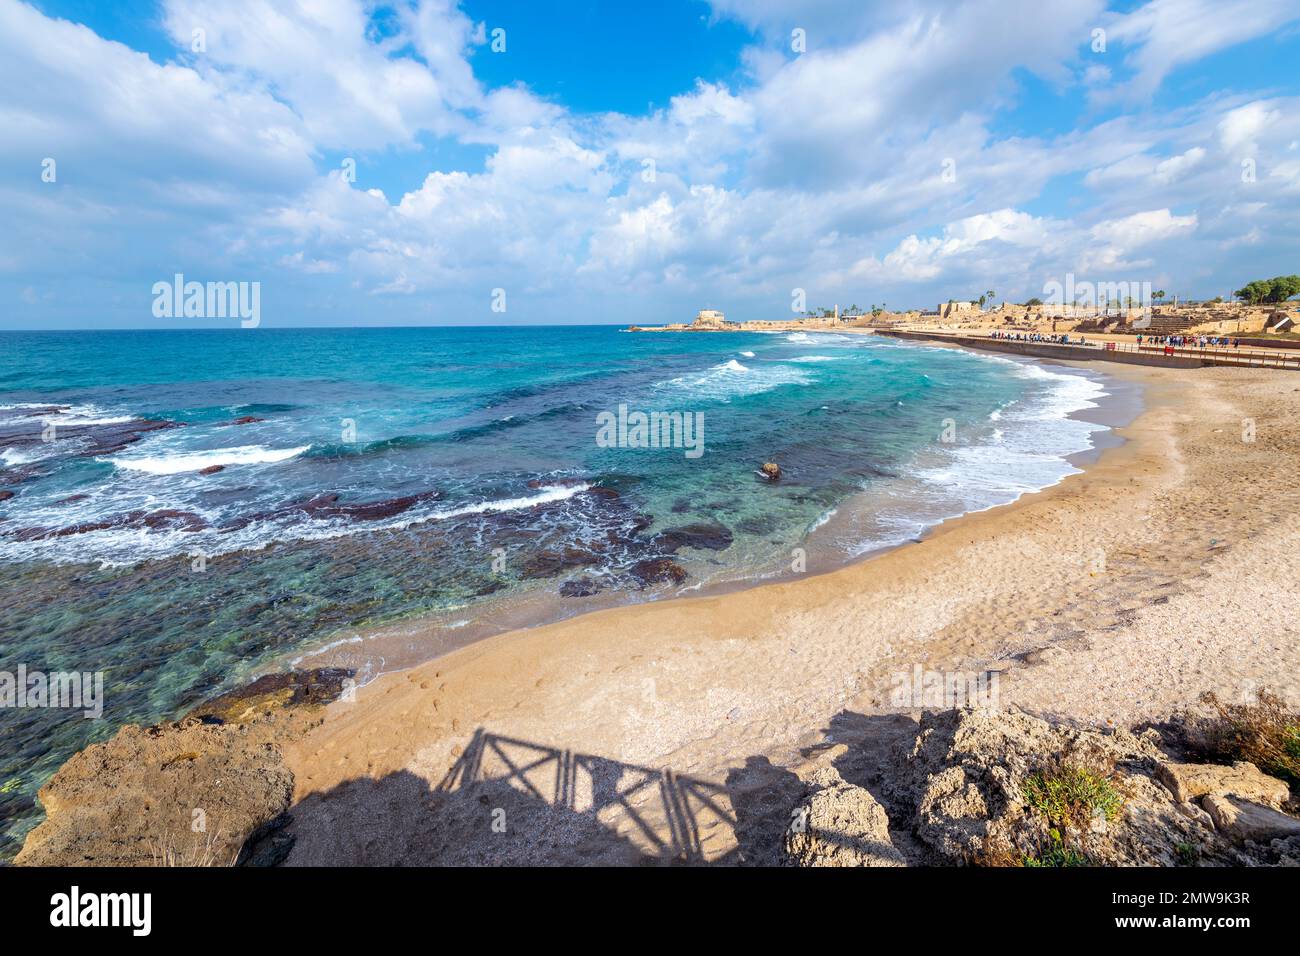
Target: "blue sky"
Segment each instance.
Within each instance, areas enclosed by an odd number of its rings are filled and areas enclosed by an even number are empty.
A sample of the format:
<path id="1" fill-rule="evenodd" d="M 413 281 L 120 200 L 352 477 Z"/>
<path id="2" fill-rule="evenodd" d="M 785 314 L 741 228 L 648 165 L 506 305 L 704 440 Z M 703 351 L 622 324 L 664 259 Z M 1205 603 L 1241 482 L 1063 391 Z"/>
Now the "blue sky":
<path id="1" fill-rule="evenodd" d="M 0 100 L 7 135 L 0 142 L 0 328 L 222 326 L 226 319 L 155 319 L 151 286 L 179 272 L 196 281 L 260 281 L 266 326 L 680 321 L 707 303 L 737 318 L 786 318 L 799 290 L 810 304 L 921 306 L 989 290 L 1022 301 L 1055 280 L 1143 281 L 1187 297 L 1226 295 L 1249 279 L 1300 270 L 1300 8 L 1291 0 L 1156 0 L 1108 5 L 1098 0 L 921 0 L 906 4 L 794 0 L 688 0 L 642 5 L 574 0 L 407 0 L 393 5 L 344 0 L 168 0 L 117 4 L 0 0 Z"/>

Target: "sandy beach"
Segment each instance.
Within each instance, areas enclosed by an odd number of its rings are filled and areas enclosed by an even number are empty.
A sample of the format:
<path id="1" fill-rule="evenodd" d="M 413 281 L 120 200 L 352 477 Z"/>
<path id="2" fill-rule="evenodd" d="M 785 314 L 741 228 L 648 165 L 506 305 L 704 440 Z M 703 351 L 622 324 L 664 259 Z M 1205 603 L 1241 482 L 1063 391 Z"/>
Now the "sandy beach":
<path id="1" fill-rule="evenodd" d="M 493 636 L 419 666 L 383 676 L 328 708 L 320 725 L 282 746 L 295 783 L 290 864 L 766 862 L 763 835 L 784 826 L 797 771 L 829 746 L 850 744 L 867 772 L 872 751 L 909 733 L 915 712 L 890 702 L 898 676 L 915 670 L 999 672 L 1000 706 L 1091 725 L 1128 725 L 1165 718 L 1210 690 L 1236 700 L 1266 686 L 1292 702 L 1300 700 L 1299 604 L 1289 558 L 1300 541 L 1294 486 L 1300 431 L 1293 414 L 1300 377 L 1268 370 L 1223 369 L 1177 370 L 1108 366 L 1105 373 L 1143 385 L 1145 410 L 1085 472 L 1010 505 L 946 522 L 921 541 L 830 573 L 725 594 L 603 610 L 560 623 Z"/>

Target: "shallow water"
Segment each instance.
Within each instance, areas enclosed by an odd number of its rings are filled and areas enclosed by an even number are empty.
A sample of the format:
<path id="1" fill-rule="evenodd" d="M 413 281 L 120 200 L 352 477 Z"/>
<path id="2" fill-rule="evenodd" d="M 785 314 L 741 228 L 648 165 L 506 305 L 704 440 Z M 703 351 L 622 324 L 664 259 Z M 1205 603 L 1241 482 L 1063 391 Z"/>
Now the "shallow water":
<path id="1" fill-rule="evenodd" d="M 1088 448 L 1098 427 L 1070 416 L 1105 394 L 1096 375 L 865 336 L 816 333 L 632 334 L 606 327 L 43 333 L 0 334 L 0 487 L 15 493 L 0 505 L 0 670 L 103 671 L 106 696 L 104 720 L 86 720 L 65 710 L 0 709 L 0 857 L 11 855 L 32 820 L 34 790 L 73 751 L 129 722 L 162 720 L 258 668 L 352 636 L 358 628 L 415 615 L 440 614 L 453 627 L 468 627 L 490 608 L 580 606 L 580 593 L 634 601 L 782 573 L 796 547 L 833 563 L 906 540 L 944 517 L 1009 501 L 1075 471 L 1066 458 Z M 597 415 L 627 409 L 703 415 L 703 454 L 684 448 L 600 447 Z M 688 576 L 682 581 L 647 581 L 646 561 L 669 558 Z M 765 460 L 780 463 L 784 479 L 768 485 L 755 472 Z"/>

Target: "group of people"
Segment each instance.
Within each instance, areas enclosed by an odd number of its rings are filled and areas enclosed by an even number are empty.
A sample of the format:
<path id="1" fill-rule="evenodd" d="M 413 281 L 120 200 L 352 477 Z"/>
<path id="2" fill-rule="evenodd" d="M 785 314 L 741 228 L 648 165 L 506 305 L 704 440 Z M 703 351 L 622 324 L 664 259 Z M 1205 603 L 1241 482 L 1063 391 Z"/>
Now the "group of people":
<path id="1" fill-rule="evenodd" d="M 990 338 L 1014 341 L 1057 344 L 1086 344 L 1086 340 L 1081 336 L 1076 342 L 1072 343 L 1068 335 L 1064 334 L 1045 334 L 1036 332 L 1028 333 L 995 331 L 990 332 Z"/>
<path id="2" fill-rule="evenodd" d="M 1144 345 L 1151 347 L 1171 346 L 1177 348 L 1240 348 L 1240 339 L 1224 336 L 1190 335 L 1149 335 L 1137 334 L 1136 339 L 1139 349 Z M 1067 334 L 1047 334 L 1035 332 L 1010 332 L 994 330 L 989 333 L 991 338 L 1009 341 L 1071 345 L 1088 345 L 1086 338 L 1081 335 L 1074 340 Z"/>
<path id="3" fill-rule="evenodd" d="M 1223 336 L 1209 336 L 1205 335 L 1191 336 L 1182 335 L 1144 336 L 1138 333 L 1137 340 L 1139 347 L 1145 342 L 1149 345 L 1201 348 L 1212 347 L 1223 347 L 1240 348 L 1240 339 Z"/>

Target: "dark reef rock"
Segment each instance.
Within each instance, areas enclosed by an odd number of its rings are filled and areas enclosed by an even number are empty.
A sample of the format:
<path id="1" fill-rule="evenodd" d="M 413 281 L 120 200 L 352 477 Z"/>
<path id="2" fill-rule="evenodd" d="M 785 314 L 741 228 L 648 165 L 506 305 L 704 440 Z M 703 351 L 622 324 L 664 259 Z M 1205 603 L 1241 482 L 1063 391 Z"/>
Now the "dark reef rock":
<path id="1" fill-rule="evenodd" d="M 658 558 L 639 561 L 630 568 L 629 572 L 636 581 L 643 587 L 659 583 L 680 584 L 687 580 L 688 576 L 687 572 L 679 565 L 667 558 Z"/>
<path id="2" fill-rule="evenodd" d="M 674 553 L 683 548 L 693 548 L 717 551 L 724 550 L 733 543 L 733 535 L 727 527 L 716 521 L 706 521 L 668 529 L 654 536 L 651 540 L 651 545 L 665 552 Z"/>
<path id="3" fill-rule="evenodd" d="M 563 582 L 558 592 L 564 597 L 587 597 L 598 593 L 602 588 L 599 582 L 589 577 L 582 577 Z"/>
<path id="4" fill-rule="evenodd" d="M 375 502 L 349 503 L 340 503 L 338 493 L 323 493 L 305 501 L 297 502 L 271 510 L 238 517 L 222 526 L 223 531 L 238 530 L 255 521 L 273 520 L 304 512 L 309 518 L 323 520 L 340 517 L 358 521 L 372 521 L 393 517 L 406 511 L 418 503 L 438 499 L 438 491 L 428 491 Z"/>
<path id="5" fill-rule="evenodd" d="M 193 512 L 170 509 L 163 509 L 146 515 L 143 519 L 143 524 L 152 531 L 176 530 L 190 532 L 198 531 L 208 527 L 208 522 L 201 516 Z"/>
<path id="6" fill-rule="evenodd" d="M 355 675 L 354 671 L 344 668 L 318 668 L 263 675 L 249 684 L 216 697 L 196 707 L 187 714 L 186 718 L 198 718 L 208 723 L 239 724 L 280 709 L 308 705 L 324 705 L 338 698 Z"/>
<path id="7" fill-rule="evenodd" d="M 543 550 L 532 555 L 523 562 L 520 572 L 523 577 L 527 579 L 550 577 L 567 570 L 599 564 L 602 560 L 601 554 L 589 549 L 568 546 L 558 550 Z"/>

